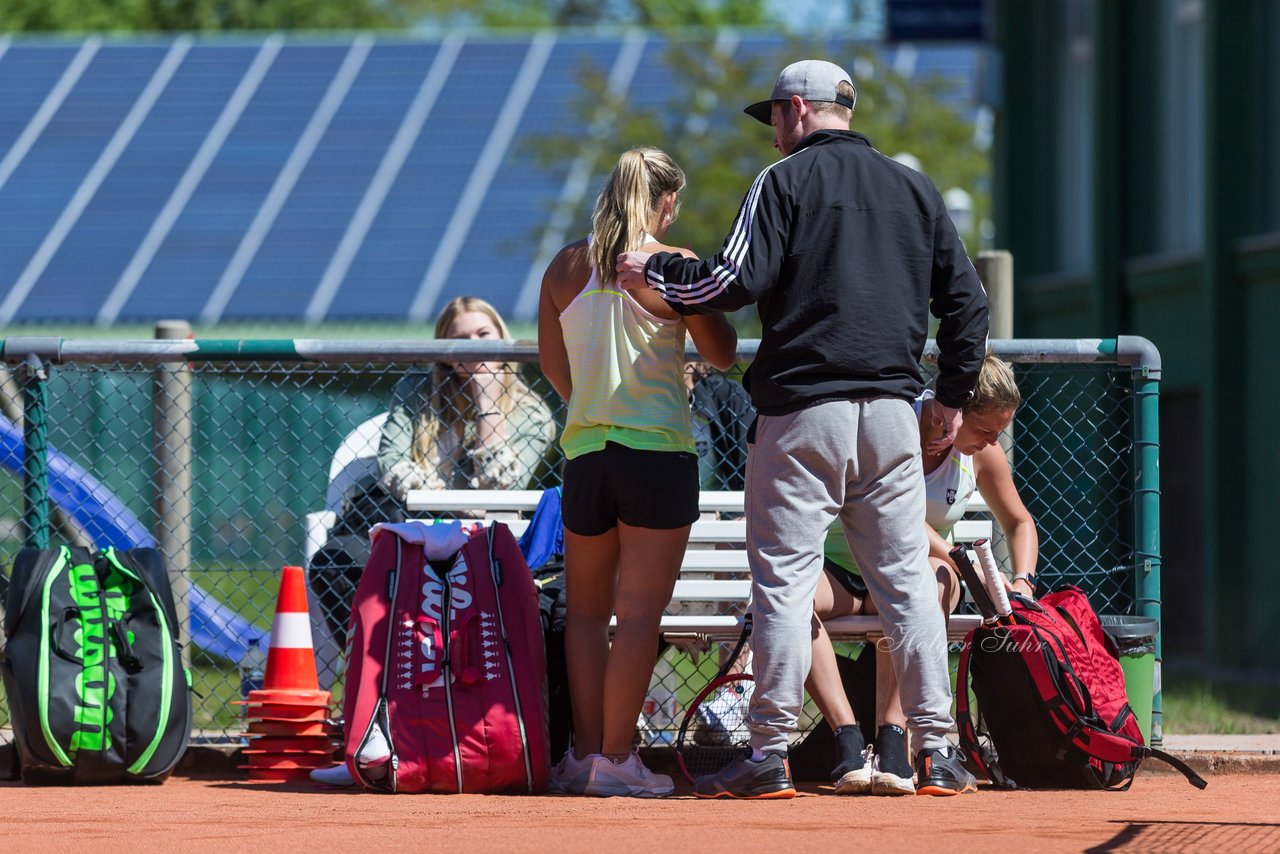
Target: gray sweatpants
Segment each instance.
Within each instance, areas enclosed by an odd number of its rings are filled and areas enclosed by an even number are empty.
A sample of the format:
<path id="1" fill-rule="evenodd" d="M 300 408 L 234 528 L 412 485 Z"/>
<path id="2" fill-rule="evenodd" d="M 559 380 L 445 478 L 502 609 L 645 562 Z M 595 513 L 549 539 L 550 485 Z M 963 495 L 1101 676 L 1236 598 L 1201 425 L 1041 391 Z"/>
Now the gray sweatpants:
<path id="1" fill-rule="evenodd" d="M 909 401 L 879 396 L 862 400 L 825 402 L 787 415 L 759 417 L 747 464 L 745 492 L 749 560 L 753 579 L 753 668 L 756 684 L 749 716 L 752 747 L 766 751 L 785 752 L 803 703 L 803 685 L 811 664 L 811 621 L 825 534 L 832 521 L 839 516 L 854 557 L 878 609 L 899 682 L 904 710 L 911 730 L 911 751 L 944 747 L 953 721 L 944 617 L 938 604 L 935 578 L 927 563 L 928 547 L 924 527 L 925 502 L 917 420 Z"/>

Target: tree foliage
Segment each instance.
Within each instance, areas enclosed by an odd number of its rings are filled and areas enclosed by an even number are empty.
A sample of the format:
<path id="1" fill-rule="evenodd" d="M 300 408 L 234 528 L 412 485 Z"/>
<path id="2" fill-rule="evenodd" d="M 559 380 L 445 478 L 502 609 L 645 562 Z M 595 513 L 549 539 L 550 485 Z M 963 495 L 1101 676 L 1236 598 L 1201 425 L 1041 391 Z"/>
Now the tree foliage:
<path id="1" fill-rule="evenodd" d="M 656 28 L 712 27 L 723 26 L 756 27 L 771 23 L 765 0 L 491 0 L 0 0 L 0 28 L 8 32 L 109 32 L 340 29 L 402 29 L 420 25 L 525 28 L 632 25 Z"/>
<path id="2" fill-rule="evenodd" d="M 572 237 L 587 233 L 595 194 L 624 149 L 651 144 L 670 153 L 686 172 L 688 182 L 679 219 L 667 236 L 668 242 L 687 246 L 704 256 L 717 251 L 753 177 L 779 155 L 773 148 L 773 131 L 741 113 L 742 107 L 767 95 L 779 68 L 795 56 L 829 57 L 853 74 L 858 95 L 852 128 L 866 135 L 877 149 L 887 154 L 912 153 L 940 190 L 960 186 L 973 196 L 976 224 L 989 215 L 990 156 L 974 144 L 974 124 L 953 106 L 956 82 L 935 78 L 907 78 L 893 69 L 870 45 L 839 57 L 821 46 L 794 40 L 780 55 L 743 59 L 709 38 L 673 40 L 666 55 L 670 79 L 680 83 L 657 105 L 641 109 L 608 92 L 605 68 L 583 68 L 582 91 L 576 102 L 580 124 L 539 138 L 531 145 L 537 162 L 545 168 L 568 169 L 565 152 L 589 159 L 593 184 L 582 198 L 563 202 L 573 209 L 558 212 L 576 225 Z M 978 251 L 976 228 L 962 235 L 971 253 Z M 749 327 L 754 310 L 738 317 L 740 329 Z"/>
<path id="3" fill-rule="evenodd" d="M 476 24 L 488 27 L 589 27 L 605 25 L 631 25 L 660 29 L 732 26 L 739 27 L 760 27 L 772 22 L 765 0 L 545 0 L 539 3 L 527 0 L 424 0 L 428 20 L 451 24 Z"/>
<path id="4" fill-rule="evenodd" d="M 396 29 L 414 25 L 421 17 L 424 0 L 0 0 L 0 28 L 8 32 L 122 32 L 329 29 Z"/>

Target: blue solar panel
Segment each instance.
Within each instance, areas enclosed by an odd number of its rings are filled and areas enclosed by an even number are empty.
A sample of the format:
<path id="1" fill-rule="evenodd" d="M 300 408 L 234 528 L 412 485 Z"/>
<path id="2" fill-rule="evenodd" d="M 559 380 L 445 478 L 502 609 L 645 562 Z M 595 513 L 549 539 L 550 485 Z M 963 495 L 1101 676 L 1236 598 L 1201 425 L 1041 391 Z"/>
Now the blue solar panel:
<path id="1" fill-rule="evenodd" d="M 8 152 L 36 113 L 80 47 L 77 43 L 53 47 L 44 46 L 13 44 L 0 59 L 0 79 L 5 82 L 0 88 L 0 151 Z"/>
<path id="2" fill-rule="evenodd" d="M 7 213 L 0 223 L 0 281 L 13 284 L 25 270 L 105 147 L 167 48 L 162 45 L 153 47 L 125 47 L 100 50 L 88 65 L 83 77 L 45 127 L 42 134 L 0 190 L 0 209 Z"/>
<path id="3" fill-rule="evenodd" d="M 538 166 L 532 150 L 517 141 L 508 151 L 462 249 L 458 268 L 467 270 L 468 293 L 488 300 L 507 316 L 513 315 L 519 288 L 525 283 L 531 266 L 539 262 L 537 252 L 560 197 L 572 156 L 550 168 Z M 621 42 L 577 39 L 558 42 L 550 57 L 519 126 L 518 139 L 528 139 L 580 128 L 583 145 L 587 144 L 587 121 L 579 116 L 595 102 L 584 103 L 584 79 L 589 75 L 608 75 L 618 58 Z M 585 236 L 589 221 L 583 216 L 577 216 L 562 239 L 567 242 Z M 586 194 L 593 200 L 597 188 L 589 183 Z M 436 301 L 436 309 L 451 295 L 447 294 Z"/>
<path id="4" fill-rule="evenodd" d="M 126 305 L 125 316 L 198 318 L 235 254 L 350 46 L 346 45 L 289 45 L 282 49 L 259 86 Z M 237 84 L 251 57 L 245 57 L 243 65 L 235 70 Z"/>
<path id="5" fill-rule="evenodd" d="M 289 197 L 223 315 L 228 318 L 298 318 L 310 300 L 369 185 L 430 62 L 432 51 L 421 46 L 410 48 L 394 45 L 371 50 Z"/>
<path id="6" fill-rule="evenodd" d="M 138 41 L 13 41 L 0 56 L 0 283 L 0 322 L 148 321 L 164 317 L 213 320 L 403 320 L 413 310 L 427 324 L 446 299 L 461 292 L 483 296 L 513 319 L 528 320 L 546 245 L 582 237 L 603 175 L 581 173 L 577 147 L 550 165 L 536 162 L 529 141 L 547 134 L 581 130 L 585 74 L 621 72 L 637 37 L 644 43 L 624 92 L 631 108 L 659 109 L 667 122 L 662 139 L 629 141 L 677 150 L 687 133 L 720 133 L 741 118 L 741 103 L 712 103 L 706 125 L 688 121 L 686 81 L 666 63 L 672 46 L 658 34 L 623 36 L 542 35 L 529 38 L 469 37 L 444 42 L 364 36 L 317 39 L 276 36 Z M 936 73 L 964 82 L 956 103 L 973 107 L 980 64 L 979 49 L 944 44 L 900 55 L 885 47 L 885 60 L 909 59 L 912 75 Z M 787 48 L 779 36 L 726 36 L 715 44 L 767 88 Z M 833 41 L 831 58 L 851 64 L 853 44 Z M 676 44 L 695 63 L 707 45 Z M 553 208 L 565 200 L 573 207 L 569 218 L 553 219 Z"/>
<path id="7" fill-rule="evenodd" d="M 234 88 L 238 76 L 254 53 L 252 48 L 195 47 L 188 53 L 65 240 L 19 311 L 17 320 L 57 316 L 80 321 L 93 321 L 106 294 L 104 283 L 113 283 L 122 275 L 217 118 L 219 110 Z"/>
<path id="8" fill-rule="evenodd" d="M 333 303 L 329 317 L 382 318 L 404 319 L 460 200 L 479 155 L 497 119 L 529 46 L 527 41 L 469 41 L 457 56 L 446 86 L 440 92 L 422 130 Z M 469 292 L 456 278 L 450 282 L 450 293 Z M 459 276 L 466 281 L 465 258 Z"/>

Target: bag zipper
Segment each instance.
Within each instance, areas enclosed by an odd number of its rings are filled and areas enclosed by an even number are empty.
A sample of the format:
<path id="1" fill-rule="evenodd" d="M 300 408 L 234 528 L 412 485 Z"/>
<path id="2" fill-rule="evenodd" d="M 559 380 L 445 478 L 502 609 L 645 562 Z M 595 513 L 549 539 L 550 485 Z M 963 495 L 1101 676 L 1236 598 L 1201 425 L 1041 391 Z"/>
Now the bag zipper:
<path id="1" fill-rule="evenodd" d="M 137 573 L 124 565 L 113 546 L 100 551 L 100 556 L 123 574 L 135 579 L 146 592 L 157 616 L 162 638 L 161 648 L 162 664 L 160 706 L 157 718 L 157 727 L 152 739 L 136 761 L 126 769 L 129 774 L 140 774 L 154 755 L 167 731 L 171 708 L 171 696 L 173 691 L 174 675 L 173 647 L 175 640 L 167 619 L 164 607 L 141 573 Z"/>
<path id="2" fill-rule="evenodd" d="M 495 597 L 498 625 L 507 666 L 508 677 L 517 719 L 526 776 L 526 788 L 529 793 L 534 793 L 534 781 L 529 741 L 522 709 L 512 653 L 504 618 L 501 601 L 501 588 L 503 581 L 501 566 L 495 555 L 495 539 L 496 525 L 490 522 L 487 532 L 488 561 L 495 588 Z"/>
<path id="3" fill-rule="evenodd" d="M 355 766 L 358 773 L 360 769 L 358 758 L 359 752 L 369 739 L 369 735 L 381 714 L 382 718 L 383 734 L 388 744 L 389 754 L 387 782 L 392 793 L 396 792 L 398 781 L 398 757 L 393 740 L 389 709 L 389 681 L 392 665 L 392 651 L 394 647 L 394 619 L 402 561 L 402 540 L 396 536 L 396 561 L 388 576 L 388 585 L 386 594 L 389 601 L 389 615 L 387 636 L 378 702 L 371 717 L 370 722 L 357 748 Z"/>
<path id="4" fill-rule="evenodd" d="M 448 568 L 438 572 L 442 584 L 441 617 L 441 630 L 443 654 L 442 665 L 442 678 L 445 695 L 447 715 L 450 731 L 452 751 L 455 765 L 456 789 L 458 793 L 463 793 L 463 773 L 452 692 L 452 678 L 451 649 L 452 645 L 451 630 L 452 594 Z"/>
<path id="5" fill-rule="evenodd" d="M 102 766 L 106 767 L 108 763 L 108 753 L 111 740 L 109 726 L 113 693 L 110 689 L 112 678 L 111 656 L 112 648 L 109 626 L 111 617 L 108 609 L 107 592 L 95 560 L 94 565 L 94 576 L 97 586 L 102 632 L 102 651 L 103 707 L 102 736 L 99 754 Z M 123 758 L 125 745 L 121 745 L 121 758 Z M 116 686 L 122 690 L 122 686 Z"/>
<path id="6" fill-rule="evenodd" d="M 41 585 L 41 605 L 39 617 L 41 627 L 37 684 L 38 682 L 37 701 L 41 731 L 46 744 L 56 760 L 64 767 L 71 767 L 73 763 L 53 734 L 49 719 L 49 684 L 51 675 L 49 671 L 50 641 L 50 628 L 51 624 L 49 606 L 50 589 L 59 575 L 64 572 L 71 559 L 70 548 L 62 546 L 53 564 L 47 571 Z M 34 588 L 33 584 L 28 595 Z"/>

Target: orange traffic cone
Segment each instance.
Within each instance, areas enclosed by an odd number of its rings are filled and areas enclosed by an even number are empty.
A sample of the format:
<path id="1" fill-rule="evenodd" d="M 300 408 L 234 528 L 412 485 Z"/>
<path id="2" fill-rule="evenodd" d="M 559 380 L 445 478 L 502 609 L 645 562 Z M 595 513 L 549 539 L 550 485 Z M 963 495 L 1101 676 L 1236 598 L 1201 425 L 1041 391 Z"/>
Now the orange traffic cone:
<path id="1" fill-rule="evenodd" d="M 308 699 L 319 690 L 311 632 L 306 586 L 303 569 L 297 566 L 283 566 L 264 676 L 262 693 L 270 692 L 277 701 L 285 699 L 284 693 L 304 695 Z"/>
<path id="2" fill-rule="evenodd" d="M 248 746 L 245 752 L 251 779 L 288 781 L 306 779 L 311 768 L 325 766 L 332 760 L 333 739 L 317 736 L 315 724 L 323 724 L 328 714 L 331 693 L 319 689 L 310 626 L 305 579 L 302 567 L 284 566 L 282 573 L 262 688 L 250 691 L 245 704 L 249 707 Z"/>

